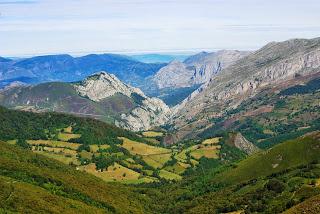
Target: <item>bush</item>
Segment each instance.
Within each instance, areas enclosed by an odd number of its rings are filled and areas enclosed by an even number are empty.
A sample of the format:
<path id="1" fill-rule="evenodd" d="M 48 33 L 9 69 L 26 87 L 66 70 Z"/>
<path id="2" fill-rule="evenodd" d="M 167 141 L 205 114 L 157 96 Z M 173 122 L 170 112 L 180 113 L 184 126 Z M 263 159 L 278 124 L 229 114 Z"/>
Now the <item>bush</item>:
<path id="1" fill-rule="evenodd" d="M 269 191 L 273 191 L 277 193 L 280 193 L 284 191 L 285 189 L 285 184 L 277 179 L 273 179 L 269 180 L 267 184 L 266 183 L 265 188 L 269 190 Z"/>

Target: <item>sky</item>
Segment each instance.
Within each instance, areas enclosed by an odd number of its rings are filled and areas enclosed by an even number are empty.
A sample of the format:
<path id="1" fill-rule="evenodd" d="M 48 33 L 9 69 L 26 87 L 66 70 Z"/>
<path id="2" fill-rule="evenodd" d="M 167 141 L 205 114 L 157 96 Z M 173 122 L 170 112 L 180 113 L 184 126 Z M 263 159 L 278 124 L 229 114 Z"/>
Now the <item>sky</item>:
<path id="1" fill-rule="evenodd" d="M 112 52 L 119 53 L 185 52 L 192 51 L 228 49 L 249 50 L 257 49 L 271 41 L 281 41 L 293 38 L 312 38 L 320 36 L 320 0 L 314 0 L 0 0 L 0 56 L 19 56 L 67 53 L 75 55 L 79 54 Z"/>

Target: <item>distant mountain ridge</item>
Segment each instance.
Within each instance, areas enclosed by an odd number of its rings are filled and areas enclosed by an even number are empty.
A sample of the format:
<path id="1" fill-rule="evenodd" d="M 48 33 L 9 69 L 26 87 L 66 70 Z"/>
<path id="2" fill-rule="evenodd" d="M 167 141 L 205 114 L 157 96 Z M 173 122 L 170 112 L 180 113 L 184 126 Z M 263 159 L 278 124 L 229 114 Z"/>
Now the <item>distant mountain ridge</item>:
<path id="1" fill-rule="evenodd" d="M 228 50 L 223 50 L 211 53 L 203 52 L 189 57 L 182 62 L 176 60 L 171 62 L 167 66 L 163 67 L 157 72 L 153 78 L 153 80 L 160 89 L 170 87 L 176 88 L 185 87 L 190 87 L 194 85 L 201 84 L 208 82 L 215 75 L 220 72 L 222 68 L 226 68 L 227 67 L 236 61 L 247 55 L 249 52 L 242 51 Z"/>
<path id="2" fill-rule="evenodd" d="M 141 62 L 148 63 L 168 63 L 171 61 L 175 60 L 184 61 L 190 55 L 178 54 L 139 54 L 137 55 L 130 55 L 130 57 Z"/>
<path id="3" fill-rule="evenodd" d="M 74 57 L 65 54 L 63 55 L 55 55 L 39 56 L 25 59 L 13 60 L 0 60 L 0 81 L 25 77 L 33 78 L 35 80 L 39 83 L 57 81 L 69 82 L 78 81 L 92 74 L 103 70 L 107 70 L 111 73 L 116 75 L 120 79 L 125 82 L 132 85 L 138 85 L 144 78 L 152 75 L 162 67 L 166 65 L 162 63 L 143 63 L 126 56 L 114 54 L 92 54 L 80 57 Z"/>

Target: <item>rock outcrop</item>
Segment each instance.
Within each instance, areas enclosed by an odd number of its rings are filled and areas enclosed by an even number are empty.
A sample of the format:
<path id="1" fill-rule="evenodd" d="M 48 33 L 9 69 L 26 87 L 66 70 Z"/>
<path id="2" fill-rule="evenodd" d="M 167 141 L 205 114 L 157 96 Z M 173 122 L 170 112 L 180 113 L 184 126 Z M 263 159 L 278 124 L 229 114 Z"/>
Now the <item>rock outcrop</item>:
<path id="1" fill-rule="evenodd" d="M 74 85 L 76 89 L 80 96 L 86 97 L 93 101 L 98 102 L 103 101 L 103 100 L 116 94 L 121 94 L 126 96 L 135 101 L 138 104 L 128 113 L 122 113 L 119 120 L 116 120 L 115 123 L 117 126 L 128 129 L 134 131 L 147 130 L 154 126 L 158 126 L 162 125 L 169 120 L 170 115 L 171 117 L 171 112 L 168 106 L 161 100 L 157 98 L 150 98 L 145 95 L 140 89 L 132 87 L 120 81 L 115 75 L 104 72 L 100 72 L 87 78 L 83 81 Z"/>
<path id="2" fill-rule="evenodd" d="M 235 134 L 233 141 L 235 147 L 243 151 L 247 154 L 250 155 L 254 153 L 259 151 L 259 148 L 254 145 L 245 138 L 241 133 L 236 133 L 238 134 Z"/>
<path id="3" fill-rule="evenodd" d="M 230 65 L 248 54 L 249 52 L 238 51 L 230 50 L 224 50 L 212 53 L 202 52 L 186 59 L 183 63 L 178 61 L 173 61 L 166 66 L 160 69 L 156 74 L 153 79 L 153 80 L 160 89 L 165 88 L 174 88 L 189 87 L 195 85 L 206 83 L 224 68 L 228 67 Z"/>
<path id="4" fill-rule="evenodd" d="M 107 72 L 100 72 L 98 73 L 90 76 L 81 82 L 77 84 L 74 85 L 74 86 L 80 95 L 84 97 L 87 97 L 92 100 L 97 102 L 103 99 L 107 98 L 116 94 L 116 93 L 120 93 L 129 97 L 130 97 L 132 93 L 136 93 L 140 95 L 145 97 L 145 96 L 141 90 L 137 88 L 131 87 L 125 84 L 118 79 L 115 75 L 106 73 Z"/>

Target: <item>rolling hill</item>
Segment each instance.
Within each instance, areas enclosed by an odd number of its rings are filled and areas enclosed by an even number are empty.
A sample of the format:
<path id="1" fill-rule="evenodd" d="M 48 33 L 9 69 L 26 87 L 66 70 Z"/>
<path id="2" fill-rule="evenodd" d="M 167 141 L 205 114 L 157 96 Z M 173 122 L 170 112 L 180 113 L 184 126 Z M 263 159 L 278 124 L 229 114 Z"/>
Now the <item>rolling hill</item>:
<path id="1" fill-rule="evenodd" d="M 159 192 L 155 194 L 153 189 L 148 189 L 147 193 L 155 200 L 164 201 L 153 205 L 154 209 L 158 209 L 160 213 L 281 213 L 287 210 L 287 213 L 301 213 L 302 210 L 307 210 L 314 214 L 319 208 L 319 203 L 318 205 L 320 190 L 318 183 L 320 175 L 319 160 L 320 136 L 318 131 L 306 135 L 280 144 L 269 150 L 259 152 L 239 162 L 236 162 L 228 166 L 216 167 L 211 167 L 200 169 L 194 174 L 179 183 L 169 185 L 165 185 L 159 188 Z"/>
<path id="2" fill-rule="evenodd" d="M 93 176 L 83 172 L 78 171 L 74 168 L 63 164 L 59 162 L 17 147 L 0 141 L 0 185 L 1 189 L 0 194 L 0 212 L 41 213 L 75 213 L 79 212 L 96 213 L 144 213 L 149 212 L 145 209 L 143 204 L 145 200 L 142 195 L 134 192 L 132 188 L 123 186 L 119 184 L 109 184 Z"/>

